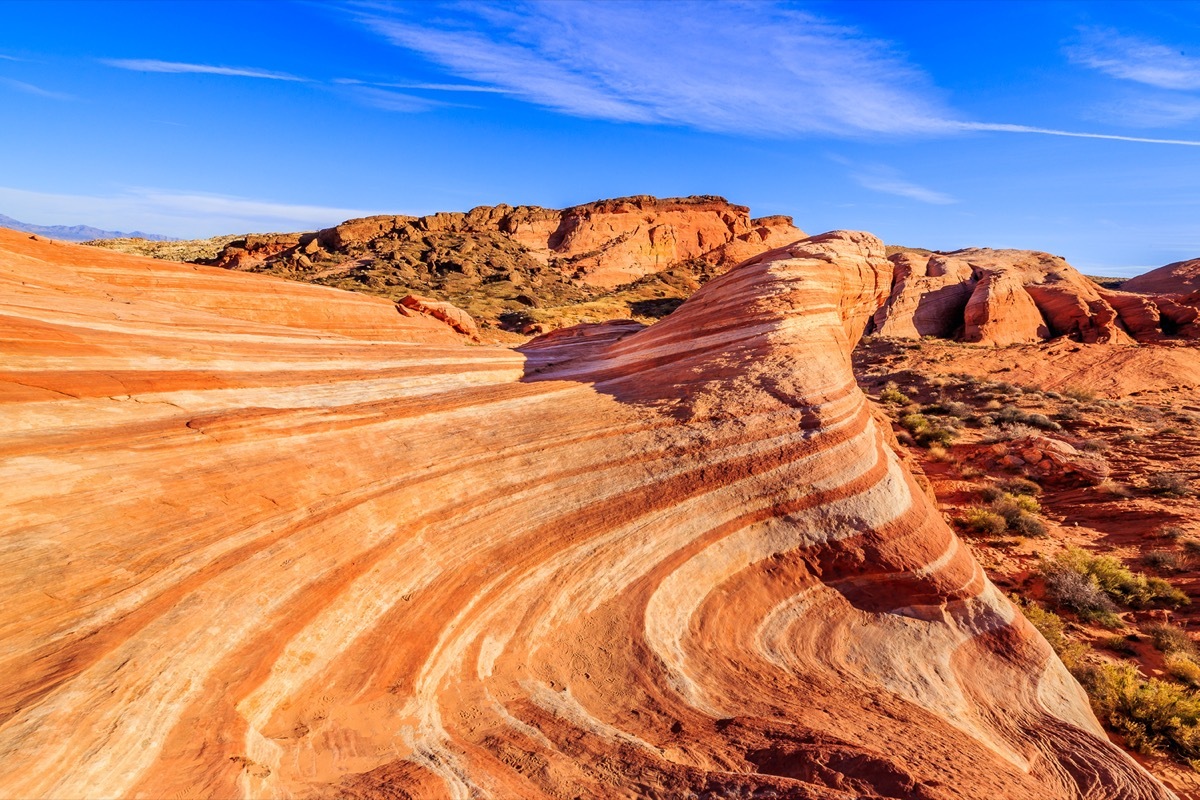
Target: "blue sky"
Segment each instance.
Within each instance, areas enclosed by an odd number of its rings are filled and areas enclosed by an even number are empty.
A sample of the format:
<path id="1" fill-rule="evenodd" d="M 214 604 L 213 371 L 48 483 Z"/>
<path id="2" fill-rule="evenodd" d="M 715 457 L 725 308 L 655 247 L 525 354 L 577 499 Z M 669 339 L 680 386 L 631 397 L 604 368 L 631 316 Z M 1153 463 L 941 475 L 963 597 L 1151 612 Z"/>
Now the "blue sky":
<path id="1" fill-rule="evenodd" d="M 0 30 L 0 213 L 39 224 L 78 224 L 188 236 L 250 231 L 311 229 L 369 213 L 426 213 L 502 202 L 560 207 L 611 196 L 721 194 L 761 215 L 788 213 L 809 233 L 844 227 L 869 230 L 889 242 L 948 250 L 969 245 L 1045 249 L 1092 273 L 1127 274 L 1200 254 L 1200 3 L 1140 3 L 681 3 L 656 2 L 468 3 L 7 3 Z"/>

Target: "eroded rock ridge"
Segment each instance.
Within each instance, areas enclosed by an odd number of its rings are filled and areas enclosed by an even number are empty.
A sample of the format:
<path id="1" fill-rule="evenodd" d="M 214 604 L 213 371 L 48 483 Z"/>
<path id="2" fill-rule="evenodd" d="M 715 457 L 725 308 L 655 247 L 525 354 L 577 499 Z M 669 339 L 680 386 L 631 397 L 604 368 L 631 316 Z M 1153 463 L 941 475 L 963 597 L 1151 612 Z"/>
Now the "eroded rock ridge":
<path id="1" fill-rule="evenodd" d="M 376 299 L 249 274 L 99 252 L 0 233 L 0 482 L 5 602 L 0 700 L 0 795 L 15 797 L 586 797 L 775 796 L 845 800 L 852 798 L 1168 798 L 1170 793 L 1105 738 L 1080 690 L 1045 643 L 983 573 L 888 446 L 851 374 L 850 350 L 893 284 L 882 243 L 865 233 L 833 232 L 760 255 L 710 282 L 659 324 L 613 323 L 558 330 L 516 351 L 467 344 L 447 321 Z"/>

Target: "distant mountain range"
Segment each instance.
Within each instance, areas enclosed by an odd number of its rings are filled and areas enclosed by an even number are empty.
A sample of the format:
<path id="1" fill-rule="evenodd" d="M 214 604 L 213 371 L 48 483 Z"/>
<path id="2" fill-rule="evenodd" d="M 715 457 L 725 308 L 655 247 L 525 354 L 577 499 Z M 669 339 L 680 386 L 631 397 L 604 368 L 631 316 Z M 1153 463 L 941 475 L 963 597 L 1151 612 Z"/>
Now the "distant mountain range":
<path id="1" fill-rule="evenodd" d="M 79 242 L 97 239 L 126 238 L 138 238 L 154 241 L 175 241 L 174 237 L 137 231 L 127 232 L 104 230 L 85 225 L 67 226 L 58 225 L 50 226 L 38 225 L 22 222 L 0 213 L 0 227 L 4 227 L 56 239 Z"/>

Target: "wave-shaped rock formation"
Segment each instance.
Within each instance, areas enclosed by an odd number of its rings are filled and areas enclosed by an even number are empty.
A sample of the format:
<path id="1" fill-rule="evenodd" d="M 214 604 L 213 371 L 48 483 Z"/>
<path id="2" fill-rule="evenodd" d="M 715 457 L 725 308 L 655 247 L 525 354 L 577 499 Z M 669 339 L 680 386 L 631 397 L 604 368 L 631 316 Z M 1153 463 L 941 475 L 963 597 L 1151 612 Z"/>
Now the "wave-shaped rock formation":
<path id="1" fill-rule="evenodd" d="M 886 304 L 875 314 L 872 329 L 882 335 L 909 338 L 933 336 L 1000 346 L 1066 337 L 1085 343 L 1128 344 L 1159 341 L 1167 337 L 1200 338 L 1200 294 L 1186 297 L 1137 294 L 1127 282 L 1121 291 L 1102 288 L 1075 270 L 1062 258 L 1037 251 L 976 249 L 947 252 L 905 251 L 894 254 L 895 282 Z"/>
<path id="2" fill-rule="evenodd" d="M 1083 695 L 1045 643 L 989 581 L 888 447 L 851 375 L 850 348 L 890 289 L 892 268 L 878 240 L 861 233 L 828 233 L 755 258 L 713 281 L 656 326 L 613 323 L 556 331 L 517 351 L 471 345 L 438 318 L 362 296 L 252 275 L 41 242 L 0 231 L 0 482 L 5 604 L 0 693 L 0 797 L 764 797 L 813 798 L 1164 798 L 1172 795 L 1105 738 Z"/>

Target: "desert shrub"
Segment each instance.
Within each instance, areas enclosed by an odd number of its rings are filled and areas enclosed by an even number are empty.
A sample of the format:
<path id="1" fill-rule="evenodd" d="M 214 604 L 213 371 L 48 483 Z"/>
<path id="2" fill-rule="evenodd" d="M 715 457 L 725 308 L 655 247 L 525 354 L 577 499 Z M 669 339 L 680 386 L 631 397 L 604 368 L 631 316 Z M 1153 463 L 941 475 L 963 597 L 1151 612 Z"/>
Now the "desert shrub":
<path id="1" fill-rule="evenodd" d="M 1200 555 L 1200 540 L 1194 539 L 1184 539 L 1182 545 L 1184 552 L 1190 555 Z"/>
<path id="2" fill-rule="evenodd" d="M 879 397 L 880 402 L 889 405 L 908 405 L 911 401 L 909 397 L 901 392 L 898 387 L 894 382 L 888 382 L 880 392 Z"/>
<path id="3" fill-rule="evenodd" d="M 1177 652 L 1192 656 L 1197 654 L 1196 647 L 1193 641 L 1182 628 L 1168 623 L 1158 623 L 1147 627 L 1145 631 L 1150 636 L 1155 648 L 1164 653 L 1172 653 Z"/>
<path id="4" fill-rule="evenodd" d="M 1025 478 L 1015 477 L 999 481 L 998 486 L 1002 491 L 1007 492 L 1013 495 L 1020 495 L 1035 496 L 1041 493 L 1042 490 L 1040 484 Z"/>
<path id="5" fill-rule="evenodd" d="M 1044 396 L 1049 399 L 1060 400 L 1064 397 L 1061 394 L 1055 391 L 1044 391 Z"/>
<path id="6" fill-rule="evenodd" d="M 1084 620 L 1096 622 L 1107 627 L 1118 627 L 1121 623 L 1116 614 L 1116 606 L 1111 600 L 1090 577 L 1048 561 L 1044 561 L 1041 568 L 1045 584 L 1047 597 L 1056 607 L 1073 612 Z"/>
<path id="7" fill-rule="evenodd" d="M 1030 413 L 1014 406 L 1007 406 L 995 414 L 995 421 L 1000 424 L 1017 423 L 1031 426 L 1044 430 L 1061 430 L 1061 426 L 1043 414 L 1037 413 Z"/>
<path id="8" fill-rule="evenodd" d="M 1145 553 L 1142 557 L 1142 563 L 1149 568 L 1159 571 L 1168 572 L 1180 572 L 1184 567 L 1184 560 L 1180 553 L 1167 550 L 1152 550 Z"/>
<path id="9" fill-rule="evenodd" d="M 1064 396 L 1073 400 L 1084 402 L 1091 402 L 1096 400 L 1096 395 L 1093 391 L 1080 387 L 1063 387 L 1060 393 Z"/>
<path id="10" fill-rule="evenodd" d="M 1134 405 L 1131 411 L 1132 415 L 1143 421 L 1154 422 L 1162 419 L 1162 411 L 1156 407 L 1144 405 Z"/>
<path id="11" fill-rule="evenodd" d="M 1055 413 L 1055 417 L 1060 420 L 1069 422 L 1081 420 L 1083 416 L 1082 412 L 1074 406 L 1064 406 Z"/>
<path id="12" fill-rule="evenodd" d="M 1182 527 L 1175 525 L 1166 525 L 1158 530 L 1157 535 L 1163 538 L 1174 540 L 1179 539 L 1185 532 Z"/>
<path id="13" fill-rule="evenodd" d="M 999 535 L 1004 533 L 1008 527 L 1006 520 L 998 514 L 983 508 L 972 508 L 967 512 L 962 521 L 967 528 L 978 533 L 992 535 Z"/>
<path id="14" fill-rule="evenodd" d="M 1123 655 L 1130 656 L 1134 655 L 1136 651 L 1127 636 L 1116 635 L 1103 638 L 1099 641 L 1100 645 L 1106 649 Z"/>
<path id="15" fill-rule="evenodd" d="M 941 445 L 937 443 L 931 443 L 928 448 L 928 455 L 931 460 L 947 463 L 954 463 L 956 459 L 953 454 L 948 451 Z"/>
<path id="16" fill-rule="evenodd" d="M 1065 626 L 1062 618 L 1053 612 L 1045 609 L 1035 603 L 1027 602 L 1022 605 L 1022 610 L 1026 618 L 1043 636 L 1068 669 L 1073 670 L 1080 664 L 1088 649 L 1085 644 L 1071 640 L 1065 634 Z"/>
<path id="17" fill-rule="evenodd" d="M 910 433 L 918 444 L 927 447 L 936 444 L 944 446 L 952 444 L 955 438 L 954 432 L 948 428 L 935 423 L 921 413 L 912 413 L 902 416 L 899 420 L 899 425 Z"/>
<path id="18" fill-rule="evenodd" d="M 1027 425 L 1019 423 L 1009 423 L 1000 426 L 981 439 L 982 443 L 996 443 L 1015 440 L 1025 438 L 1036 434 L 1037 430 Z"/>
<path id="19" fill-rule="evenodd" d="M 1165 436 L 1176 436 L 1182 433 L 1181 429 L 1176 427 L 1168 426 L 1156 430 L 1156 435 Z"/>
<path id="20" fill-rule="evenodd" d="M 1077 446 L 1079 450 L 1086 452 L 1097 453 L 1104 452 L 1109 449 L 1109 445 L 1103 439 L 1084 439 Z"/>
<path id="21" fill-rule="evenodd" d="M 1171 752 L 1191 762 L 1200 757 L 1200 696 L 1184 687 L 1157 679 L 1143 680 L 1134 665 L 1127 663 L 1109 663 L 1081 670 L 1079 676 L 1089 695 L 1094 712 L 1108 726 L 1125 737 L 1130 747 L 1147 754 Z"/>
<path id="22" fill-rule="evenodd" d="M 964 403 L 956 401 L 941 401 L 936 403 L 928 404 L 922 407 L 922 413 L 937 416 L 949 416 L 959 418 L 964 418 L 969 417 L 972 413 L 971 407 Z"/>
<path id="23" fill-rule="evenodd" d="M 1029 536 L 1040 536 L 1046 534 L 1046 525 L 1036 516 L 1041 510 L 1040 505 L 1034 497 L 1027 495 L 1014 495 L 1007 492 L 1001 492 L 990 503 L 990 510 L 1004 519 L 1008 529 L 1014 532 Z"/>
<path id="24" fill-rule="evenodd" d="M 1147 437 L 1136 433 L 1129 432 L 1120 434 L 1117 438 L 1118 443 L 1128 443 L 1141 444 L 1147 442 Z"/>
<path id="25" fill-rule="evenodd" d="M 1132 572 L 1115 558 L 1108 556 L 1092 555 L 1079 548 L 1070 548 L 1055 557 L 1051 563 L 1055 567 L 1068 572 L 1074 572 L 1090 580 L 1109 598 L 1132 608 L 1145 608 L 1155 606 L 1177 607 L 1189 603 L 1186 595 L 1163 579 Z"/>
<path id="26" fill-rule="evenodd" d="M 1109 479 L 1105 479 L 1095 487 L 1097 492 L 1115 497 L 1128 498 L 1133 496 L 1133 491 L 1128 485 Z"/>
<path id="27" fill-rule="evenodd" d="M 1193 687 L 1200 687 L 1200 666 L 1194 656 L 1189 655 L 1179 652 L 1171 652 L 1165 657 L 1164 662 L 1168 672 L 1178 680 Z"/>
<path id="28" fill-rule="evenodd" d="M 1155 494 L 1168 496 L 1181 497 L 1190 494 L 1189 482 L 1185 476 L 1172 472 L 1158 472 L 1148 476 L 1146 486 L 1149 491 Z"/>

